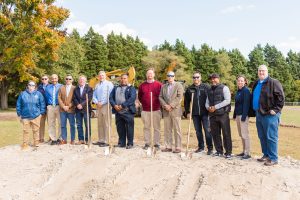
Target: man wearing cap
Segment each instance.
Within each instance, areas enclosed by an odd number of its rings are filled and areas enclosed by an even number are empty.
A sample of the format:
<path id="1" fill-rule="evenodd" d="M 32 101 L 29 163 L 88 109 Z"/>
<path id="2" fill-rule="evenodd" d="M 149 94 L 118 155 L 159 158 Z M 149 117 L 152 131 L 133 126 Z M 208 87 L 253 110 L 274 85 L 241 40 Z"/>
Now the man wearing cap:
<path id="1" fill-rule="evenodd" d="M 43 94 L 44 100 L 46 103 L 46 99 L 45 90 L 46 88 L 49 84 L 49 80 L 48 75 L 43 75 L 41 78 L 41 84 L 38 86 L 37 91 L 41 92 L 42 96 Z M 39 139 L 42 144 L 44 141 L 45 127 L 45 123 L 47 118 L 47 114 L 45 113 L 46 114 L 42 114 L 40 118 L 40 122 L 39 135 Z"/>
<path id="2" fill-rule="evenodd" d="M 205 139 L 207 148 L 208 149 L 207 154 L 211 156 L 213 148 L 212 138 L 211 134 L 209 130 L 208 113 L 207 109 L 205 108 L 205 104 L 207 96 L 208 91 L 210 87 L 208 85 L 201 82 L 201 76 L 200 72 L 195 72 L 193 75 L 193 84 L 186 89 L 184 101 L 185 111 L 189 119 L 190 112 L 191 113 L 190 109 L 190 105 L 192 94 L 194 92 L 194 96 L 192 108 L 192 117 L 194 125 L 196 132 L 198 143 L 198 149 L 194 152 L 198 153 L 204 151 L 204 142 L 202 128 L 203 127 L 205 135 Z"/>
<path id="3" fill-rule="evenodd" d="M 32 128 L 34 144 L 33 142 L 34 147 L 37 147 L 39 143 L 39 135 L 40 119 L 41 115 L 45 114 L 45 103 L 43 95 L 38 91 L 36 89 L 36 85 L 34 81 L 29 81 L 27 87 L 27 89 L 20 94 L 18 98 L 16 108 L 18 117 L 20 117 L 20 120 L 23 126 L 23 143 L 21 147 L 24 150 L 28 148 L 29 140 L 29 132 Z"/>
<path id="4" fill-rule="evenodd" d="M 164 135 L 165 149 L 162 150 L 162 152 L 172 152 L 172 146 L 173 142 L 172 135 L 173 135 L 172 131 L 174 131 L 175 144 L 175 148 L 173 153 L 180 153 L 182 145 L 181 140 L 182 135 L 181 132 L 181 116 L 182 114 L 181 103 L 183 95 L 183 86 L 179 83 L 175 81 L 175 74 L 173 71 L 169 71 L 167 74 L 168 83 L 164 84 L 160 92 L 159 99 L 161 105 L 163 109 L 164 127 Z"/>
<path id="5" fill-rule="evenodd" d="M 259 140 L 260 138 L 261 147 L 263 155 L 261 158 L 257 159 L 260 162 L 264 162 L 264 165 L 269 166 L 278 164 L 278 128 L 280 119 L 281 111 L 283 107 L 285 99 L 283 89 L 281 84 L 278 80 L 271 78 L 268 74 L 268 69 L 266 65 L 260 65 L 258 69 L 258 75 L 259 79 L 254 83 L 253 90 L 253 100 L 252 104 L 253 108 L 256 112 L 256 124 Z"/>
<path id="6" fill-rule="evenodd" d="M 93 103 L 97 105 L 98 129 L 98 142 L 94 142 L 93 144 L 95 145 L 99 145 L 101 147 L 108 146 L 107 141 L 108 143 L 108 136 L 109 126 L 111 126 L 111 124 L 109 124 L 109 120 L 111 122 L 112 115 L 110 107 L 108 110 L 109 101 L 108 103 L 108 100 L 109 96 L 114 86 L 113 86 L 112 82 L 106 80 L 106 74 L 104 71 L 100 71 L 98 76 L 99 80 L 99 82 L 95 87 L 93 94 Z M 110 120 L 107 119 L 110 118 Z"/>
<path id="7" fill-rule="evenodd" d="M 58 144 L 60 141 L 61 134 L 60 117 L 60 112 L 59 107 L 58 96 L 59 90 L 62 85 L 63 84 L 58 83 L 58 77 L 56 74 L 52 74 L 51 79 L 52 84 L 50 84 L 46 87 L 45 92 L 47 107 L 47 113 L 49 130 L 49 134 L 51 141 L 50 145 Z M 56 120 L 58 124 L 58 136 L 56 133 L 56 128 L 57 130 L 56 124 Z"/>
<path id="8" fill-rule="evenodd" d="M 230 100 L 231 102 L 231 96 L 229 88 L 225 85 L 220 82 L 220 77 L 217 73 L 210 74 L 211 87 L 208 91 L 208 95 L 205 106 L 209 112 L 209 116 L 211 133 L 212 134 L 216 152 L 213 156 L 223 156 L 223 150 L 221 132 L 222 130 L 224 149 L 225 147 L 225 158 L 232 158 L 232 146 L 231 133 L 230 124 L 229 113 L 231 109 Z"/>

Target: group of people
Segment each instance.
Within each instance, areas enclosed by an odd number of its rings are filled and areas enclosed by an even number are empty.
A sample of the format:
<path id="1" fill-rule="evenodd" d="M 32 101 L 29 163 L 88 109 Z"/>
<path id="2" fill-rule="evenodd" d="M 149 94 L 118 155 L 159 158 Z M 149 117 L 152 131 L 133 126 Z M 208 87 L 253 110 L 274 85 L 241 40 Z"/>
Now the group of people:
<path id="1" fill-rule="evenodd" d="M 93 90 L 86 82 L 86 77 L 81 75 L 78 80 L 78 86 L 72 86 L 73 79 L 70 74 L 65 77 L 65 85 L 59 84 L 57 74 L 51 75 L 51 85 L 46 75 L 41 78 L 42 83 L 36 88 L 35 81 L 29 81 L 27 89 L 20 94 L 17 103 L 17 113 L 23 124 L 23 140 L 22 149 L 28 148 L 30 128 L 33 132 L 34 146 L 38 146 L 39 142 L 44 142 L 45 132 L 45 121 L 48 120 L 50 144 L 67 144 L 67 119 L 70 125 L 71 139 L 70 144 L 84 144 L 88 142 L 88 134 L 91 134 L 91 101 L 96 105 L 98 121 L 98 140 L 92 144 L 102 147 L 108 146 L 109 141 L 108 134 L 111 124 L 112 113 L 115 113 L 115 120 L 118 136 L 118 142 L 117 147 L 130 149 L 134 147 L 134 116 L 136 112 L 136 99 L 137 97 L 142 108 L 141 116 L 143 124 L 144 139 L 145 143 L 144 149 L 148 149 L 153 144 L 155 148 L 160 149 L 160 124 L 162 117 L 164 122 L 164 148 L 160 151 L 165 152 L 181 153 L 182 147 L 182 131 L 181 127 L 182 109 L 181 103 L 184 95 L 184 109 L 187 116 L 192 118 L 196 132 L 198 143 L 196 153 L 204 151 L 206 143 L 208 155 L 223 156 L 228 159 L 232 157 L 232 143 L 229 113 L 231 109 L 231 93 L 228 87 L 220 82 L 220 74 L 214 73 L 209 76 L 211 84 L 202 83 L 200 72 L 194 72 L 193 77 L 193 84 L 187 88 L 185 92 L 181 83 L 175 81 L 175 74 L 172 70 L 167 73 L 167 82 L 163 84 L 156 80 L 154 69 L 149 68 L 146 73 L 146 80 L 139 86 L 138 91 L 128 83 L 128 74 L 123 74 L 120 78 L 120 84 L 116 86 L 106 79 L 105 71 L 99 71 L 99 81 Z M 261 65 L 258 69 L 258 79 L 254 84 L 251 94 L 247 86 L 247 80 L 245 76 L 241 75 L 237 77 L 237 91 L 235 95 L 235 106 L 233 117 L 236 121 L 238 132 L 242 139 L 243 151 L 237 155 L 244 159 L 251 158 L 250 140 L 248 126 L 249 116 L 256 116 L 256 126 L 261 145 L 263 156 L 257 160 L 268 166 L 278 164 L 278 129 L 281 110 L 284 104 L 284 95 L 282 87 L 279 81 L 270 77 L 266 65 Z M 75 143 L 75 122 L 77 126 L 78 141 Z M 56 133 L 56 120 L 60 126 Z M 153 141 L 150 134 L 153 127 Z M 216 152 L 212 152 L 214 145 Z M 83 131 L 83 121 L 85 126 Z"/>

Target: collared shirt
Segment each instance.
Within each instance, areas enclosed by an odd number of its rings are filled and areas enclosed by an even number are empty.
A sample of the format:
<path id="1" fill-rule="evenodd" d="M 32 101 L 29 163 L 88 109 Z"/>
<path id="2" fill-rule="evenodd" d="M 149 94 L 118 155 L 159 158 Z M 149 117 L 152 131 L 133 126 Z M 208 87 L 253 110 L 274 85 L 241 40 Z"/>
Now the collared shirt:
<path id="1" fill-rule="evenodd" d="M 175 82 L 171 83 L 168 83 L 168 96 L 170 97 L 172 94 L 175 83 Z"/>
<path id="2" fill-rule="evenodd" d="M 231 103 L 231 94 L 229 89 L 225 84 L 223 88 L 224 100 L 222 102 L 215 105 L 215 109 L 219 109 L 228 105 Z M 207 96 L 205 106 L 208 110 L 209 106 L 209 100 Z"/>
<path id="3" fill-rule="evenodd" d="M 69 94 L 69 93 L 71 89 L 72 85 L 70 84 L 71 85 L 66 85 L 66 95 L 68 98 Z"/>
<path id="4" fill-rule="evenodd" d="M 82 96 L 85 85 L 81 86 L 79 86 L 80 90 L 80 96 Z"/>
<path id="5" fill-rule="evenodd" d="M 62 85 L 63 84 L 58 83 L 55 85 L 51 84 L 47 85 L 47 87 L 45 89 L 45 93 L 47 105 L 58 105 L 58 94 L 59 90 Z"/>
<path id="6" fill-rule="evenodd" d="M 113 85 L 110 81 L 105 80 L 97 84 L 93 93 L 93 103 L 97 104 L 98 103 L 100 102 L 102 105 L 107 104 L 107 100 L 110 94 L 113 89 L 114 86 Z"/>
<path id="7" fill-rule="evenodd" d="M 48 84 L 42 84 L 43 89 L 45 90 Z"/>

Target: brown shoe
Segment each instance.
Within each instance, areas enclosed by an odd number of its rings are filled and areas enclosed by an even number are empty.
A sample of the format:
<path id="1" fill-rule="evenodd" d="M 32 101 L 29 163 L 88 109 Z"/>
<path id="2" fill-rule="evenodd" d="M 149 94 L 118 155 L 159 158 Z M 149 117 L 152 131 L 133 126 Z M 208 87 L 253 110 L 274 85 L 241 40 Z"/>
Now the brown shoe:
<path id="1" fill-rule="evenodd" d="M 86 143 L 82 140 L 79 140 L 79 141 L 74 144 L 77 145 L 81 145 Z"/>
<path id="2" fill-rule="evenodd" d="M 268 160 L 263 164 L 266 166 L 271 166 L 279 164 L 278 163 L 278 161 L 274 161 Z"/>
<path id="3" fill-rule="evenodd" d="M 258 162 L 264 162 L 269 160 L 269 158 L 265 156 L 262 157 L 257 159 Z"/>
<path id="4" fill-rule="evenodd" d="M 172 152 L 175 153 L 180 153 L 181 151 L 181 149 L 176 149 Z"/>
<path id="5" fill-rule="evenodd" d="M 73 139 L 70 143 L 71 145 L 75 145 L 75 141 Z"/>
<path id="6" fill-rule="evenodd" d="M 21 146 L 21 150 L 27 150 L 29 147 L 30 146 L 26 143 L 23 143 Z"/>
<path id="7" fill-rule="evenodd" d="M 44 139 L 40 139 L 39 141 L 40 143 L 44 143 Z"/>
<path id="8" fill-rule="evenodd" d="M 67 144 L 67 141 L 66 140 L 62 140 L 58 143 L 61 145 Z"/>
<path id="9" fill-rule="evenodd" d="M 37 140 L 35 143 L 34 141 L 33 147 L 39 147 L 39 142 Z"/>
<path id="10" fill-rule="evenodd" d="M 170 148 L 166 148 L 161 150 L 163 152 L 172 152 L 172 149 Z"/>

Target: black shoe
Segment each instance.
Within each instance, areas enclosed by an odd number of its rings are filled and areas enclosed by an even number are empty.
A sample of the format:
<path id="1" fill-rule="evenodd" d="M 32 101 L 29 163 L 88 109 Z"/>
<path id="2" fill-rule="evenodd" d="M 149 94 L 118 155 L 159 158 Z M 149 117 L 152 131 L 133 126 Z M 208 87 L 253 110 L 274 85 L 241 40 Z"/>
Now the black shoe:
<path id="1" fill-rule="evenodd" d="M 102 142 L 96 141 L 98 142 L 94 142 L 91 144 L 95 145 L 99 145 L 104 143 Z"/>
<path id="2" fill-rule="evenodd" d="M 256 160 L 259 162 L 264 162 L 269 160 L 270 159 L 266 156 L 264 156 Z"/>
<path id="3" fill-rule="evenodd" d="M 110 145 L 106 143 L 105 143 L 101 143 L 100 142 L 99 147 L 106 147 Z"/>
<path id="4" fill-rule="evenodd" d="M 195 152 L 195 153 L 199 153 L 205 150 L 202 148 L 198 148 Z"/>
<path id="5" fill-rule="evenodd" d="M 119 145 L 114 145 L 114 147 L 121 148 L 125 148 L 127 146 L 125 145 L 117 144 Z"/>
<path id="6" fill-rule="evenodd" d="M 238 154 L 235 156 L 242 157 L 246 154 L 243 153 L 245 152 Z"/>
<path id="7" fill-rule="evenodd" d="M 155 143 L 154 147 L 157 151 L 158 150 L 160 149 L 160 145 L 156 144 Z"/>
<path id="8" fill-rule="evenodd" d="M 54 145 L 58 144 L 57 141 L 52 140 L 50 144 L 50 145 Z"/>
<path id="9" fill-rule="evenodd" d="M 148 144 L 144 144 L 146 145 L 142 148 L 145 150 L 147 150 L 150 146 Z"/>
<path id="10" fill-rule="evenodd" d="M 212 150 L 208 150 L 207 153 L 207 155 L 212 155 L 213 151 Z"/>
<path id="11" fill-rule="evenodd" d="M 226 154 L 223 156 L 227 159 L 228 159 L 232 158 L 232 154 Z"/>
<path id="12" fill-rule="evenodd" d="M 251 158 L 251 156 L 246 154 L 240 158 L 243 159 L 247 159 Z"/>
<path id="13" fill-rule="evenodd" d="M 59 144 L 61 143 L 59 142 L 63 141 L 61 139 L 57 139 L 56 143 Z"/>
<path id="14" fill-rule="evenodd" d="M 127 144 L 126 149 L 132 149 L 133 147 L 133 145 L 128 145 Z"/>
<path id="15" fill-rule="evenodd" d="M 222 154 L 224 153 L 216 152 L 212 155 L 215 156 L 220 157 L 224 155 Z"/>

